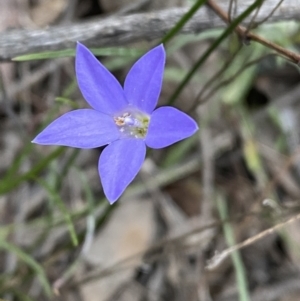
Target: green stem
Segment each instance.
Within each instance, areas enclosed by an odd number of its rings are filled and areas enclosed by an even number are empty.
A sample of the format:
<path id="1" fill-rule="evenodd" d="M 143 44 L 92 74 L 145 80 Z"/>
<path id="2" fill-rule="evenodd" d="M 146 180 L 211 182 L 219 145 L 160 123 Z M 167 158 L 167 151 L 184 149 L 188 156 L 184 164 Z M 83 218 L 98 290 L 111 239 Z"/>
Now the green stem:
<path id="1" fill-rule="evenodd" d="M 190 9 L 186 14 L 182 16 L 182 17 L 172 29 L 165 35 L 161 41 L 161 43 L 166 43 L 177 34 L 177 33 L 189 20 L 196 12 L 207 0 L 198 0 Z"/>
<path id="2" fill-rule="evenodd" d="M 253 10 L 262 4 L 263 0 L 257 0 L 250 6 L 240 15 L 234 20 L 232 22 L 220 36 L 220 37 L 213 42 L 213 43 L 205 52 L 199 59 L 191 69 L 171 96 L 168 102 L 168 104 L 173 104 L 182 91 L 185 86 L 191 79 L 200 66 L 203 64 L 210 55 L 221 43 L 225 38 L 231 34 L 234 30 L 246 17 L 250 15 Z"/>
<path id="3" fill-rule="evenodd" d="M 239 251 L 234 251 L 231 255 L 232 260 L 236 275 L 237 286 L 239 294 L 239 301 L 250 301 L 250 299 L 247 281 L 246 273 L 244 265 L 241 257 Z M 232 226 L 229 222 L 223 222 L 223 229 L 226 241 L 229 247 L 235 246 L 235 241 L 234 232 Z M 223 197 L 219 194 L 217 197 L 217 207 L 222 221 L 228 220 L 228 215 L 226 203 Z"/>

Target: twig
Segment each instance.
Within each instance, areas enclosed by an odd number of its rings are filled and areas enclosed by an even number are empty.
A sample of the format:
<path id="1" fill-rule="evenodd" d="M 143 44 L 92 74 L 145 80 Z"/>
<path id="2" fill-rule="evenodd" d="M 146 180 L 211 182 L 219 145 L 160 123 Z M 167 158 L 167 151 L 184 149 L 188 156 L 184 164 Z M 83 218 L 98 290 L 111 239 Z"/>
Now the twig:
<path id="1" fill-rule="evenodd" d="M 13 98 L 19 93 L 42 80 L 48 75 L 64 64 L 69 60 L 65 58 L 64 59 L 60 59 L 55 61 L 48 62 L 44 64 L 38 69 L 32 72 L 28 77 L 24 78 L 19 81 L 8 86 L 6 91 L 6 95 L 0 91 L 0 108 L 2 104 L 2 103 L 5 99 L 3 98 L 8 97 L 6 98 L 10 100 Z"/>
<path id="2" fill-rule="evenodd" d="M 235 30 L 240 37 L 244 40 L 253 41 L 257 42 L 267 47 L 288 58 L 294 63 L 298 65 L 300 64 L 300 54 L 298 54 L 289 50 L 262 37 L 254 33 L 248 31 L 248 29 L 243 26 L 239 25 L 240 26 L 237 26 Z M 221 19 L 227 23 L 231 23 L 229 21 L 229 17 L 225 10 L 224 10 L 213 0 L 208 0 L 207 4 Z"/>
<path id="3" fill-rule="evenodd" d="M 256 0 L 244 11 L 235 19 L 233 21 L 218 37 L 199 58 L 181 81 L 177 88 L 169 98 L 167 102 L 170 105 L 174 103 L 183 90 L 193 77 L 198 70 L 222 42 L 236 29 L 239 24 L 247 19 L 251 14 L 254 10 L 263 0 Z"/>
<path id="4" fill-rule="evenodd" d="M 225 250 L 220 253 L 215 255 L 212 259 L 210 259 L 207 266 L 206 267 L 207 270 L 213 270 L 217 268 L 226 258 L 234 252 L 241 249 L 246 247 L 269 235 L 294 222 L 300 219 L 300 214 L 297 215 L 284 222 L 278 224 L 273 227 L 270 228 L 265 230 L 254 236 L 249 238 L 244 241 L 233 246 Z"/>
<path id="5" fill-rule="evenodd" d="M 289 296 L 296 296 L 296 301 L 299 294 L 300 290 L 299 282 L 300 283 L 300 273 L 294 273 L 290 276 L 284 275 L 284 277 L 282 272 L 281 276 L 283 277 L 276 281 L 262 285 L 258 285 L 252 292 L 251 297 L 251 301 L 266 301 L 283 300 Z M 237 300 L 236 292 L 233 288 L 233 290 L 226 290 L 215 298 L 214 301 Z M 287 300 L 293 300 L 292 298 Z"/>
<path id="6" fill-rule="evenodd" d="M 193 111 L 201 102 L 202 104 L 203 95 L 214 83 L 214 82 L 218 80 L 227 69 L 232 63 L 241 49 L 241 47 L 239 47 L 223 65 L 211 78 L 209 78 L 198 93 L 196 97 L 195 102 L 190 110 L 191 111 Z M 215 90 L 214 88 L 211 90 Z M 204 98 L 207 99 L 209 98 Z"/>
<path id="7" fill-rule="evenodd" d="M 251 20 L 247 26 L 246 33 L 248 33 L 253 27 L 254 22 L 259 13 L 260 10 L 263 4 L 263 2 L 259 5 L 261 6 L 258 6 L 251 19 Z M 245 38 L 245 35 L 244 36 Z"/>
<path id="8" fill-rule="evenodd" d="M 242 73 L 248 69 L 246 68 L 248 68 L 256 64 L 267 57 L 274 56 L 278 56 L 278 54 L 276 53 L 270 53 L 261 57 L 248 62 L 244 65 L 234 74 L 228 78 L 226 78 L 215 85 L 203 96 L 204 92 L 206 92 L 207 89 L 203 91 L 203 89 L 198 94 L 195 102 L 189 111 L 192 112 L 197 106 L 206 102 L 214 95 L 219 91 L 219 89 L 233 81 Z M 215 81 L 215 77 L 211 79 Z M 217 73 L 218 77 L 220 76 Z M 208 85 L 208 87 L 210 86 L 212 85 Z"/>
<path id="9" fill-rule="evenodd" d="M 230 0 L 228 8 L 228 14 L 230 23 L 231 22 L 233 14 L 233 11 L 235 11 L 237 6 L 236 0 Z"/>
<path id="10" fill-rule="evenodd" d="M 188 8 L 174 8 L 154 12 L 124 16 L 114 16 L 103 19 L 98 19 L 78 24 L 55 26 L 44 29 L 34 30 L 13 30 L 0 34 L 0 61 L 9 60 L 21 54 L 70 48 L 74 48 L 76 41 L 81 41 L 88 45 L 95 47 L 113 45 L 121 45 L 132 42 L 146 40 L 150 41 L 155 39 L 162 38 L 180 19 L 188 10 Z M 181 33 L 197 33 L 206 29 L 224 26 L 223 22 L 216 16 L 209 15 L 205 9 L 200 9 L 188 23 L 183 28 Z M 285 0 L 280 7 L 268 20 L 270 22 L 281 20 L 300 20 L 300 11 L 299 0 Z M 256 21 L 258 22 L 264 19 L 274 7 L 278 1 L 276 0 L 268 0 L 263 6 Z M 249 7 L 253 1 L 244 0 L 240 2 L 237 8 L 237 14 L 239 14 Z M 226 10 L 228 6 L 228 1 L 222 1 L 221 7 Z M 248 24 L 249 20 L 244 23 Z"/>
<path id="11" fill-rule="evenodd" d="M 274 191 L 277 183 L 280 182 L 280 178 L 287 177 L 286 175 L 291 167 L 296 164 L 298 160 L 299 162 L 300 148 L 298 147 L 283 163 L 280 167 L 280 170 L 266 186 L 264 191 L 262 197 L 263 198 L 270 194 L 272 190 Z M 270 153 L 268 149 L 266 149 L 265 145 L 261 144 L 259 146 L 261 152 L 263 156 L 269 155 L 270 157 Z M 278 158 L 273 158 L 279 162 Z"/>
<path id="12" fill-rule="evenodd" d="M 279 1 L 270 13 L 270 14 L 263 19 L 259 22 L 257 22 L 255 23 L 255 27 L 256 27 L 265 22 L 271 17 L 283 2 L 285 0 L 279 0 Z"/>
<path id="13" fill-rule="evenodd" d="M 123 7 L 114 15 L 124 15 L 137 12 L 142 10 L 143 8 L 148 6 L 150 2 L 150 0 L 139 0 L 138 2 L 130 3 L 124 7 Z"/>
<path id="14" fill-rule="evenodd" d="M 159 252 L 162 248 L 172 244 L 176 244 L 189 237 L 193 235 L 212 228 L 218 227 L 223 224 L 221 223 L 239 220 L 251 215 L 257 215 L 253 212 L 250 214 L 244 215 L 234 219 L 214 222 L 209 223 L 205 225 L 199 226 L 193 228 L 187 232 L 180 234 L 176 236 L 171 236 L 161 240 L 149 247 L 144 250 L 138 252 L 123 259 L 122 259 L 106 268 L 99 268 L 84 275 L 78 280 L 71 284 L 71 286 L 75 287 L 81 284 L 86 283 L 90 281 L 98 278 L 102 278 L 108 276 L 125 269 L 132 267 L 132 263 L 136 257 L 139 257 L 143 255 L 147 252 L 149 255 L 146 262 L 150 263 L 169 255 L 167 254 L 162 254 Z M 182 251 L 184 248 L 188 249 L 192 246 L 186 245 L 188 246 L 182 246 Z"/>

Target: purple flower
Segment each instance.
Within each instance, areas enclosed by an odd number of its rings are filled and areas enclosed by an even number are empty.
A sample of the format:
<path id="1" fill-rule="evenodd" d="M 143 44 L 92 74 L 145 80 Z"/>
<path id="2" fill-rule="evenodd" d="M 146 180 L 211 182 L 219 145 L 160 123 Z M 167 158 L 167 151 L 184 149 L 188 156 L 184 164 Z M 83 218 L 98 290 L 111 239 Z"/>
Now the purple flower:
<path id="1" fill-rule="evenodd" d="M 163 148 L 192 135 L 197 131 L 198 127 L 195 121 L 184 113 L 172 107 L 161 107 L 155 110 L 162 86 L 165 58 L 165 52 L 162 45 L 156 47 L 148 52 L 135 63 L 127 75 L 123 89 L 115 78 L 94 56 L 86 47 L 78 42 L 76 53 L 76 74 L 79 87 L 85 99 L 93 109 L 79 109 L 66 113 L 47 126 L 32 142 L 44 145 L 60 145 L 86 149 L 96 148 L 102 146 L 107 145 L 100 156 L 98 168 L 104 192 L 110 203 L 114 203 L 136 176 L 141 167 L 146 155 L 146 146 L 156 149 Z"/>

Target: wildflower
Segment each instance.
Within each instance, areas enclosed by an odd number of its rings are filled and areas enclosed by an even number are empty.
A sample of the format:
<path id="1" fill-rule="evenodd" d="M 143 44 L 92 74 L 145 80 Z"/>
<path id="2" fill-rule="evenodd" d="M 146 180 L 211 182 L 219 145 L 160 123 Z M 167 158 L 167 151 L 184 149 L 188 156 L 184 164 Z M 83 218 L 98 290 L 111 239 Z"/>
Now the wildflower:
<path id="1" fill-rule="evenodd" d="M 190 136 L 196 132 L 198 128 L 196 122 L 186 114 L 172 107 L 161 107 L 155 110 L 161 89 L 165 62 L 165 52 L 162 45 L 156 47 L 148 52 L 135 63 L 127 75 L 123 89 L 115 78 L 94 56 L 86 47 L 78 42 L 76 53 L 76 74 L 79 87 L 85 99 L 93 109 L 79 109 L 66 113 L 47 126 L 32 142 L 44 145 L 60 145 L 86 149 L 96 148 L 102 146 L 107 145 L 102 152 L 99 161 L 98 168 L 104 192 L 110 203 L 114 203 L 136 176 L 141 167 L 146 155 L 146 146 L 156 149 L 163 148 Z"/>

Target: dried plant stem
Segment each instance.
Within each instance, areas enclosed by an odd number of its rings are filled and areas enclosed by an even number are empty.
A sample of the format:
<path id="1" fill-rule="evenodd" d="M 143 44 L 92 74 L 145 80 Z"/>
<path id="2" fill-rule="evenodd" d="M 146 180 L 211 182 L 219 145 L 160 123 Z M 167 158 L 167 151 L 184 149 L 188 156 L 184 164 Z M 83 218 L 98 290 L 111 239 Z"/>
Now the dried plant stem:
<path id="1" fill-rule="evenodd" d="M 122 45 L 133 42 L 145 40 L 150 41 L 160 39 L 177 24 L 178 21 L 188 12 L 189 8 L 183 7 L 174 8 L 158 11 L 121 16 L 117 15 L 106 18 L 98 18 L 84 22 L 52 26 L 45 28 L 33 30 L 11 30 L 0 34 L 0 61 L 8 61 L 17 56 L 22 54 L 35 53 L 45 51 L 50 51 L 74 48 L 76 41 L 80 41 L 90 47 L 97 47 L 113 45 Z M 277 0 L 269 0 L 264 2 L 259 15 L 256 20 L 257 23 L 268 17 L 267 22 L 273 22 L 287 20 L 299 20 L 300 13 L 299 0 L 285 0 L 280 6 L 280 10 L 276 10 L 270 17 L 270 13 L 279 1 Z M 180 33 L 197 33 L 210 28 L 217 28 L 225 24 L 221 21 L 219 17 L 209 14 L 206 9 L 199 9 L 194 15 L 183 27 Z M 232 9 L 236 17 L 249 7 L 251 0 L 241 1 Z M 218 1 L 221 7 L 226 10 L 228 3 L 227 1 Z M 246 19 L 245 24 L 249 24 Z"/>
<path id="2" fill-rule="evenodd" d="M 283 2 L 285 0 L 280 0 L 272 10 L 269 15 L 264 18 L 264 19 L 259 22 L 256 22 L 255 25 L 258 26 L 263 23 L 267 21 L 275 12 Z"/>
<path id="3" fill-rule="evenodd" d="M 193 112 L 198 106 L 206 102 L 220 90 L 220 89 L 228 84 L 233 81 L 240 75 L 250 67 L 256 64 L 261 61 L 267 57 L 274 56 L 278 56 L 278 54 L 276 53 L 269 53 L 261 57 L 248 62 L 244 65 L 242 65 L 240 69 L 234 74 L 228 78 L 225 79 L 220 81 L 211 88 L 210 88 L 219 77 L 223 74 L 227 67 L 234 59 L 234 57 L 231 57 L 217 73 L 210 79 L 207 82 L 202 89 L 198 94 L 196 98 L 196 100 L 192 107 L 189 110 L 189 112 Z M 206 92 L 209 88 L 211 89 L 207 92 Z"/>
<path id="4" fill-rule="evenodd" d="M 234 252 L 248 246 L 269 235 L 294 222 L 300 219 L 300 214 L 296 214 L 298 215 L 294 216 L 286 221 L 278 224 L 273 227 L 270 228 L 265 230 L 254 236 L 249 238 L 244 241 L 233 246 L 225 250 L 220 253 L 215 255 L 212 259 L 210 259 L 207 266 L 206 267 L 207 270 L 213 270 L 217 268 L 224 260 Z"/>
<path id="5" fill-rule="evenodd" d="M 280 182 L 280 178 L 281 178 L 286 175 L 291 167 L 299 160 L 300 152 L 300 148 L 297 148 L 291 156 L 290 156 L 285 160 L 284 165 L 280 168 L 280 172 L 267 184 L 263 192 L 262 196 L 265 197 L 270 194 L 273 189 L 274 192 L 276 184 Z M 261 144 L 260 145 L 260 150 L 262 153 L 263 154 L 267 154 L 269 150 L 267 150 L 265 149 L 265 145 Z"/>
<path id="6" fill-rule="evenodd" d="M 248 30 L 248 29 L 243 26 L 240 25 L 235 28 L 236 33 L 240 36 L 242 40 L 247 41 L 254 41 L 259 43 L 271 49 L 284 56 L 294 63 L 298 65 L 300 64 L 300 54 L 298 54 L 289 50 L 258 35 L 249 31 Z M 230 19 L 227 13 L 213 0 L 207 0 L 207 4 L 224 22 L 229 23 L 230 23 Z"/>

